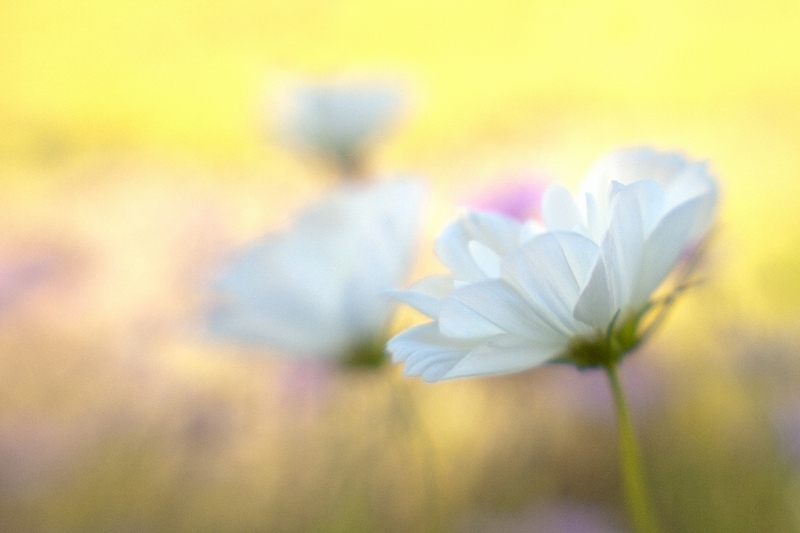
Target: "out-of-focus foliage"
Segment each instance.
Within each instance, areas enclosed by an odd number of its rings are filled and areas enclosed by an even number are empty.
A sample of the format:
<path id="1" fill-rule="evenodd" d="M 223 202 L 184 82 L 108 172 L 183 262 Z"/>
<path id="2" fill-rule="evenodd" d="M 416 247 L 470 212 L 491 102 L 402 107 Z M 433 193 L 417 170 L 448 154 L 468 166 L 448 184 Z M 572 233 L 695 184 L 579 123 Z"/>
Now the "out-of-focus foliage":
<path id="1" fill-rule="evenodd" d="M 417 278 L 436 269 L 429 243 L 463 200 L 505 174 L 531 171 L 576 185 L 593 160 L 617 145 L 644 144 L 685 150 L 692 158 L 708 159 L 722 183 L 721 218 L 701 272 L 706 282 L 687 294 L 647 352 L 633 354 L 621 367 L 643 444 L 655 504 L 667 532 L 800 532 L 800 470 L 796 408 L 800 391 L 800 208 L 800 61 L 800 6 L 786 2 L 592 2 L 250 1 L 2 1 L 0 7 L 0 531 L 56 531 L 511 531 L 583 529 L 625 532 L 613 418 L 601 375 L 556 366 L 507 378 L 429 385 L 400 379 L 393 370 L 346 373 L 210 341 L 203 328 L 209 284 L 239 247 L 281 227 L 331 184 L 328 172 L 270 141 L 264 106 L 289 75 L 322 79 L 355 72 L 404 80 L 410 88 L 408 118 L 372 155 L 374 169 L 407 171 L 431 178 L 432 194 Z M 403 310 L 397 327 L 419 320 Z"/>

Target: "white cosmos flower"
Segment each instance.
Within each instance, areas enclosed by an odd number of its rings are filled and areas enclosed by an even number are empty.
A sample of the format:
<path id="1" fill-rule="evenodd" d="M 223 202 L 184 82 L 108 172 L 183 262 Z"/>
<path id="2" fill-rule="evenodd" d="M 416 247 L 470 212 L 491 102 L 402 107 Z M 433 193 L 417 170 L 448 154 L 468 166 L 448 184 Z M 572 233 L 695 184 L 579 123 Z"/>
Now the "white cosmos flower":
<path id="1" fill-rule="evenodd" d="M 287 91 L 279 101 L 276 113 L 278 132 L 286 141 L 300 148 L 332 161 L 346 173 L 359 171 L 365 153 L 376 140 L 393 126 L 400 117 L 402 105 L 402 93 L 399 87 L 390 83 L 343 81 L 332 81 L 298 85 Z"/>
<path id="2" fill-rule="evenodd" d="M 416 253 L 423 189 L 420 183 L 413 181 L 385 181 L 364 183 L 347 182 L 317 203 L 306 208 L 288 231 L 268 236 L 241 255 L 218 280 L 216 287 L 220 301 L 211 318 L 211 331 L 228 338 L 262 345 L 295 355 L 340 360 L 350 357 L 353 351 L 386 339 L 386 328 L 394 304 L 384 294 L 404 282 Z"/>
<path id="3" fill-rule="evenodd" d="M 689 162 L 678 154 L 641 149 L 617 151 L 604 159 L 591 171 L 580 202 L 560 186 L 551 186 L 543 198 L 542 208 L 546 231 L 538 231 L 498 215 L 470 213 L 448 227 L 437 242 L 436 254 L 453 274 L 426 279 L 396 297 L 434 320 L 396 335 L 387 345 L 396 362 L 405 362 L 405 373 L 431 381 L 452 378 L 513 372 L 558 360 L 582 366 L 614 365 L 620 356 L 637 345 L 639 320 L 650 304 L 650 298 L 682 256 L 707 230 L 716 205 L 716 186 L 703 165 Z M 602 199 L 589 190 L 599 187 Z M 602 194 L 602 180 L 609 185 Z"/>

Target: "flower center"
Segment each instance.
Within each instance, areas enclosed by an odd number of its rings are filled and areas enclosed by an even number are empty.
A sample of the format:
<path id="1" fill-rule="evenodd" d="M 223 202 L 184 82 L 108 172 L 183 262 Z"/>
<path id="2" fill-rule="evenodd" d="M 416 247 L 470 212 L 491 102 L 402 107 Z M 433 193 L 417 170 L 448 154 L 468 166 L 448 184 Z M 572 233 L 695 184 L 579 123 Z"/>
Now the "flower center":
<path id="1" fill-rule="evenodd" d="M 608 331 L 589 338 L 584 337 L 575 339 L 571 342 L 568 350 L 563 360 L 580 368 L 603 367 L 615 366 L 624 355 L 635 348 L 639 342 L 638 328 L 641 317 L 640 315 L 634 315 L 630 318 L 625 320 L 619 327 L 615 327 L 616 321 L 612 321 Z"/>

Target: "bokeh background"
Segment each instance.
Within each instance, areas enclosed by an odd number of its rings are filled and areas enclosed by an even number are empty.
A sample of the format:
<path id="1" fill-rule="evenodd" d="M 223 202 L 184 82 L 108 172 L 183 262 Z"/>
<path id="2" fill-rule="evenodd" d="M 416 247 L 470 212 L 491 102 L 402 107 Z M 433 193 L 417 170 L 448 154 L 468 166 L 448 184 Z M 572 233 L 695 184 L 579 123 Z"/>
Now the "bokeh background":
<path id="1" fill-rule="evenodd" d="M 593 161 L 614 147 L 637 144 L 676 149 L 709 161 L 723 188 L 720 217 L 702 272 L 705 282 L 685 297 L 655 341 L 623 364 L 656 507 L 668 532 L 799 532 L 800 526 L 800 6 L 797 2 L 470 1 L 180 0 L 0 1 L 0 531 L 539 532 L 627 531 L 617 466 L 616 429 L 602 376 L 554 366 L 508 377 L 429 385 L 401 378 L 397 370 L 343 372 L 209 339 L 204 327 L 209 285 L 234 250 L 290 221 L 300 207 L 324 194 L 336 180 L 331 170 L 276 143 L 269 124 L 270 99 L 287 79 L 326 79 L 344 74 L 391 79 L 407 91 L 404 119 L 371 156 L 370 165 L 379 174 L 406 173 L 428 179 L 430 192 L 416 276 L 438 269 L 429 244 L 468 195 L 510 177 L 535 176 L 576 186 Z M 401 311 L 397 329 L 419 318 Z"/>

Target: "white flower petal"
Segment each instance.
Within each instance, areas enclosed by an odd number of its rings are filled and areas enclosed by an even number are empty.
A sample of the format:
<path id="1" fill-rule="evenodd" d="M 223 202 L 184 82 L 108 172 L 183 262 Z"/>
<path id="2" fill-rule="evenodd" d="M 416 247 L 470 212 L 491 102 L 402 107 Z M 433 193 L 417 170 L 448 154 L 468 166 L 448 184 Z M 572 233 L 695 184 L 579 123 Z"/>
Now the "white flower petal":
<path id="1" fill-rule="evenodd" d="M 440 332 L 445 336 L 460 339 L 468 339 L 483 338 L 504 332 L 498 326 L 467 305 L 451 297 L 442 300 L 438 316 Z"/>
<path id="2" fill-rule="evenodd" d="M 454 275 L 455 279 L 462 281 L 476 281 L 487 278 L 485 274 L 475 261 L 469 247 L 470 241 L 476 241 L 487 247 L 501 257 L 506 255 L 515 249 L 519 244 L 522 225 L 513 219 L 494 213 L 467 212 L 456 221 L 448 225 L 436 241 L 435 246 L 435 251 L 438 258 Z"/>
<path id="3" fill-rule="evenodd" d="M 618 194 L 625 189 L 625 184 L 615 180 L 611 182 L 611 184 L 607 196 L 607 200 L 609 204 L 613 201 Z"/>
<path id="4" fill-rule="evenodd" d="M 542 224 L 542 223 L 536 220 L 528 220 L 522 224 L 522 228 L 520 234 L 519 244 L 521 245 L 526 243 L 536 236 L 541 234 L 547 230 Z"/>
<path id="5" fill-rule="evenodd" d="M 457 280 L 469 281 L 483 279 L 483 272 L 475 263 L 469 251 L 468 244 L 471 239 L 461 220 L 457 220 L 447 226 L 437 239 L 435 243 L 435 252 L 441 263 L 449 269 Z"/>
<path id="6" fill-rule="evenodd" d="M 612 182 L 616 181 L 623 185 L 629 184 L 641 180 L 653 180 L 666 185 L 689 167 L 690 163 L 683 155 L 677 152 L 661 152 L 649 147 L 633 147 L 615 150 L 599 160 L 590 170 L 582 186 L 582 190 L 591 193 L 603 204 L 608 197 Z"/>
<path id="7" fill-rule="evenodd" d="M 591 273 L 600 249 L 589 239 L 579 234 L 572 232 L 553 232 L 551 233 L 556 240 L 578 287 L 582 287 L 587 281 Z"/>
<path id="8" fill-rule="evenodd" d="M 583 224 L 583 216 L 575 200 L 568 190 L 562 186 L 555 184 L 551 184 L 546 191 L 542 200 L 542 214 L 544 223 L 548 230 L 572 230 Z"/>
<path id="9" fill-rule="evenodd" d="M 696 164 L 675 179 L 673 187 L 667 190 L 667 208 L 671 209 L 684 202 L 697 198 L 702 198 L 701 202 L 702 206 L 695 219 L 689 238 L 693 241 L 699 240 L 707 232 L 714 215 L 719 193 L 715 182 L 708 173 L 706 165 Z"/>
<path id="10" fill-rule="evenodd" d="M 437 322 L 432 322 L 411 328 L 397 335 L 390 340 L 387 346 L 394 362 L 405 362 L 404 375 L 420 375 L 427 381 L 434 381 L 441 379 L 443 375 L 472 349 L 477 345 L 473 342 L 460 341 L 442 336 Z"/>
<path id="11" fill-rule="evenodd" d="M 716 194 L 716 184 L 709 172 L 707 163 L 703 162 L 693 163 L 677 174 L 673 178 L 666 187 L 667 195 L 668 207 L 672 207 L 696 197 L 708 194 Z"/>
<path id="12" fill-rule="evenodd" d="M 482 317 L 501 331 L 534 341 L 550 343 L 565 343 L 567 338 L 562 331 L 555 330 L 542 320 L 528 301 L 506 282 L 502 280 L 491 280 L 483 282 L 474 283 L 458 289 L 451 294 L 450 298 L 462 304 Z"/>
<path id="13" fill-rule="evenodd" d="M 490 339 L 483 344 L 473 349 L 457 362 L 441 379 L 448 379 L 509 373 L 529 369 L 542 364 L 558 356 L 563 350 L 563 346 L 554 346 L 541 343 L 535 343 L 525 342 L 513 335 L 500 335 Z"/>
<path id="14" fill-rule="evenodd" d="M 642 257 L 637 279 L 630 299 L 633 307 L 642 307 L 675 266 L 684 250 L 692 243 L 692 230 L 696 227 L 695 222 L 705 217 L 706 197 L 697 197 L 678 206 L 665 215 L 644 244 Z"/>
<path id="15" fill-rule="evenodd" d="M 464 347 L 471 349 L 475 344 L 465 344 L 456 340 L 445 337 L 440 333 L 438 322 L 434 321 L 410 328 L 394 336 L 387 344 L 387 349 L 391 353 L 393 361 L 397 363 L 405 361 L 410 357 L 420 353 L 433 353 L 439 348 Z"/>
<path id="16" fill-rule="evenodd" d="M 601 254 L 603 258 L 615 309 L 621 308 L 628 300 L 638 274 L 644 240 L 644 229 L 643 212 L 657 203 L 661 186 L 651 181 L 639 181 L 627 186 L 619 185 L 620 189 L 613 195 L 611 221 L 607 232 L 601 245 Z"/>
<path id="17" fill-rule="evenodd" d="M 446 374 L 457 364 L 459 360 L 463 358 L 462 354 L 456 355 L 454 354 L 450 356 L 428 361 L 424 365 L 414 369 L 413 373 L 406 373 L 406 375 L 419 375 L 425 382 L 435 382 L 444 379 Z"/>
<path id="18" fill-rule="evenodd" d="M 588 325 L 600 330 L 604 330 L 613 318 L 617 310 L 614 300 L 605 264 L 601 256 L 598 259 L 587 284 L 583 289 L 574 308 L 573 314 L 574 318 Z"/>
<path id="19" fill-rule="evenodd" d="M 454 288 L 454 281 L 452 275 L 436 275 L 426 277 L 414 284 L 406 290 L 386 292 L 387 296 L 410 306 L 420 312 L 431 318 L 436 318 L 438 315 L 440 303 L 443 297 L 447 296 Z"/>
<path id="20" fill-rule="evenodd" d="M 462 219 L 472 240 L 475 240 L 485 245 L 502 257 L 513 251 L 519 246 L 522 225 L 518 220 L 496 213 L 486 212 L 469 213 Z"/>
<path id="21" fill-rule="evenodd" d="M 642 231 L 645 235 L 649 234 L 658 222 L 665 211 L 666 203 L 664 186 L 658 182 L 651 180 L 641 180 L 631 184 L 623 186 L 616 203 L 626 204 L 623 209 L 639 210 L 639 217 L 642 222 Z M 612 205 L 612 218 L 614 208 Z"/>
<path id="22" fill-rule="evenodd" d="M 468 244 L 469 251 L 475 263 L 487 278 L 498 278 L 500 274 L 501 257 L 489 247 L 475 240 L 471 240 Z"/>
<path id="23" fill-rule="evenodd" d="M 573 232 L 548 232 L 533 239 L 505 261 L 502 268 L 502 278 L 508 281 L 524 295 L 541 319 L 551 327 L 566 334 L 573 332 L 577 326 L 573 314 L 573 307 L 578 298 L 581 286 L 597 256 L 598 248 L 590 239 Z"/>
<path id="24" fill-rule="evenodd" d="M 587 192 L 584 196 L 585 197 L 587 217 L 587 236 L 591 238 L 595 243 L 600 243 L 607 227 L 607 215 L 601 211 L 599 204 L 593 194 Z"/>

